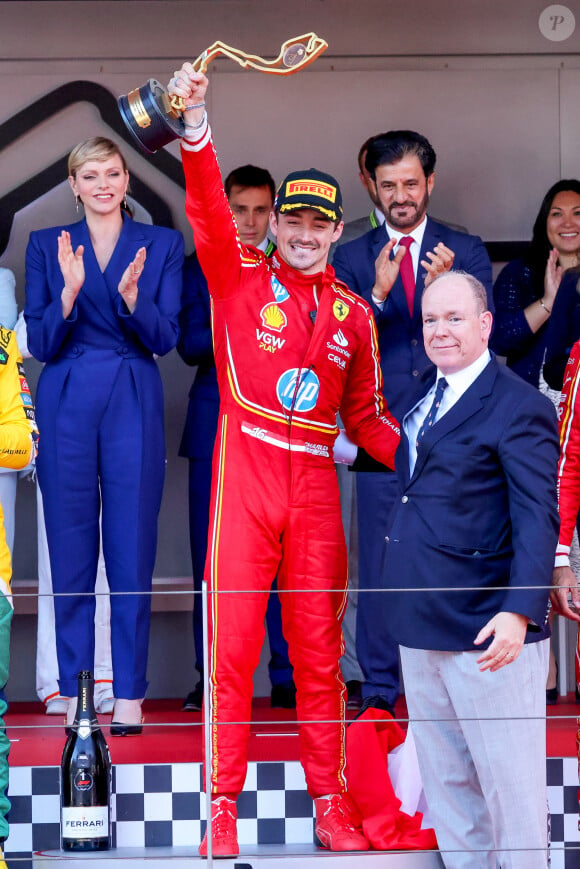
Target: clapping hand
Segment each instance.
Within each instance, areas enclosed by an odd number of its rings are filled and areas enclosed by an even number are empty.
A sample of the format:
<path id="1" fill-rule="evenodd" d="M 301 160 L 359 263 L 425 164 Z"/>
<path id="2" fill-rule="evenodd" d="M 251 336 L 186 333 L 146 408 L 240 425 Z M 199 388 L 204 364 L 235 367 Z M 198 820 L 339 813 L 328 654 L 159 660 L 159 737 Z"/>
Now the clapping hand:
<path id="1" fill-rule="evenodd" d="M 400 246 L 395 256 L 391 258 L 391 252 L 397 243 L 396 239 L 391 239 L 381 250 L 375 264 L 375 283 L 372 290 L 372 294 L 375 300 L 384 301 L 388 296 L 398 276 L 402 259 L 408 252 L 404 246 Z"/>
<path id="2" fill-rule="evenodd" d="M 436 245 L 433 252 L 427 252 L 426 255 L 430 261 L 422 260 L 420 265 L 426 270 L 426 276 L 424 286 L 426 287 L 437 277 L 447 271 L 452 269 L 455 257 L 455 253 L 441 242 Z"/>
<path id="3" fill-rule="evenodd" d="M 134 259 L 128 266 L 124 272 L 118 287 L 118 291 L 130 312 L 133 313 L 136 307 L 138 295 L 138 280 L 143 270 L 146 257 L 146 249 L 142 246 L 137 252 Z"/>
<path id="4" fill-rule="evenodd" d="M 544 282 L 544 301 L 551 312 L 562 277 L 563 271 L 562 267 L 558 262 L 558 251 L 554 248 L 549 252 L 546 268 Z"/>
<path id="5" fill-rule="evenodd" d="M 64 285 L 61 295 L 63 316 L 65 320 L 70 314 L 77 296 L 84 283 L 85 277 L 85 272 L 83 259 L 84 247 L 80 244 L 74 252 L 69 232 L 63 230 L 58 238 L 58 261 L 64 281 Z"/>

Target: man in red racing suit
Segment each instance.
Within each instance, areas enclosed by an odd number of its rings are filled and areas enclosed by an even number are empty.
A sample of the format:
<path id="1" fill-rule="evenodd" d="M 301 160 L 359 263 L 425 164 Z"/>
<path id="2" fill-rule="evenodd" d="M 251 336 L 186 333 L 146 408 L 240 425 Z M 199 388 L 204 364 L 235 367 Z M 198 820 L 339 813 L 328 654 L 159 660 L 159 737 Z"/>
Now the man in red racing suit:
<path id="1" fill-rule="evenodd" d="M 570 566 L 569 555 L 580 508 L 580 340 L 573 345 L 565 371 L 561 401 L 558 409 L 560 442 L 560 457 L 558 471 L 558 500 L 560 520 L 560 530 L 556 554 L 551 599 L 554 611 L 580 623 L 580 593 L 577 579 Z M 576 686 L 580 686 L 580 630 L 578 635 L 575 664 Z M 577 723 L 577 749 L 580 776 L 580 717 Z M 571 601 L 567 600 L 570 593 Z"/>
<path id="2" fill-rule="evenodd" d="M 345 807 L 344 686 L 338 664 L 342 651 L 341 620 L 346 602 L 347 562 L 333 452 L 339 409 L 348 436 L 380 461 L 392 468 L 400 431 L 384 404 L 375 324 L 368 304 L 336 280 L 327 260 L 329 246 L 342 232 L 340 191 L 334 179 L 313 169 L 288 176 L 279 189 L 270 224 L 279 246 L 271 260 L 255 249 L 242 246 L 224 192 L 203 104 L 207 78 L 185 63 L 168 88 L 196 106 L 184 113 L 188 131 L 181 147 L 186 181 L 186 213 L 194 231 L 197 253 L 211 293 L 214 349 L 220 393 L 220 416 L 214 455 L 206 579 L 209 589 L 211 761 L 213 855 L 236 856 L 235 801 L 245 781 L 253 677 L 262 645 L 268 592 L 276 574 L 282 605 L 282 621 L 296 680 L 301 759 L 310 795 L 316 800 L 318 839 L 332 850 L 366 849 L 369 843 L 352 826 Z M 207 853 L 205 839 L 199 853 Z"/>

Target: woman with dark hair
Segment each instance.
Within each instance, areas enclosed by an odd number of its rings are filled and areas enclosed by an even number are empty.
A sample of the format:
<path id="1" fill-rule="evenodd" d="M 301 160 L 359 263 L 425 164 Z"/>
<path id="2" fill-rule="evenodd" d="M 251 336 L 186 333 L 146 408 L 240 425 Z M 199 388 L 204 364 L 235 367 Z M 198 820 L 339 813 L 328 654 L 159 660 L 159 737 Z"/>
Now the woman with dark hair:
<path id="1" fill-rule="evenodd" d="M 525 257 L 508 263 L 500 273 L 494 285 L 495 321 L 492 345 L 497 354 L 507 356 L 507 365 L 532 385 L 538 386 L 546 345 L 549 322 L 557 299 L 563 271 L 579 264 L 580 240 L 580 183 L 577 179 L 559 180 L 546 193 L 535 221 L 530 247 Z"/>
<path id="2" fill-rule="evenodd" d="M 31 233 L 26 260 L 27 272 L 25 317 L 30 351 L 45 364 L 37 388 L 38 420 L 45 436 L 37 465 L 43 499 L 55 601 L 56 634 L 60 694 L 70 699 L 66 722 L 71 723 L 76 709 L 77 677 L 80 670 L 94 669 L 94 595 L 99 549 L 99 519 L 102 514 L 102 544 L 111 594 L 111 635 L 115 701 L 111 734 L 124 735 L 141 732 L 141 700 L 145 696 L 150 614 L 150 599 L 165 462 L 162 382 L 153 356 L 167 353 L 177 344 L 184 240 L 177 231 L 134 222 L 123 209 L 130 176 L 123 156 L 114 142 L 96 136 L 77 146 L 69 155 L 69 183 L 85 218 L 78 223 Z"/>

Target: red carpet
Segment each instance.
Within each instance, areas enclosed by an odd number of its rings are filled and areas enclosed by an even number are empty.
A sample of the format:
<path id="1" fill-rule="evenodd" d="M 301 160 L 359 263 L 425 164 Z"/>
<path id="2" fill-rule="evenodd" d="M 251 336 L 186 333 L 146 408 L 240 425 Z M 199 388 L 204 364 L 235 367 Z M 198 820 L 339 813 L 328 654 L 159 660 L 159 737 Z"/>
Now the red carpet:
<path id="1" fill-rule="evenodd" d="M 201 712 L 181 712 L 181 699 L 166 700 L 146 700 L 143 706 L 145 720 L 143 734 L 138 737 L 109 737 L 108 728 L 111 720 L 110 716 L 98 716 L 111 752 L 113 763 L 181 763 L 201 761 Z M 65 738 L 63 719 L 57 716 L 46 716 L 40 703 L 13 703 L 6 718 L 9 737 L 11 741 L 10 763 L 14 766 L 26 766 L 59 765 Z M 249 751 L 249 761 L 268 761 L 299 760 L 299 750 L 295 710 L 270 709 L 269 698 L 256 698 L 253 704 Z M 547 753 L 549 757 L 576 757 L 576 717 L 580 711 L 572 695 L 568 696 L 567 701 L 548 708 Z M 403 697 L 396 706 L 396 714 L 402 726 L 406 726 L 407 711 Z"/>

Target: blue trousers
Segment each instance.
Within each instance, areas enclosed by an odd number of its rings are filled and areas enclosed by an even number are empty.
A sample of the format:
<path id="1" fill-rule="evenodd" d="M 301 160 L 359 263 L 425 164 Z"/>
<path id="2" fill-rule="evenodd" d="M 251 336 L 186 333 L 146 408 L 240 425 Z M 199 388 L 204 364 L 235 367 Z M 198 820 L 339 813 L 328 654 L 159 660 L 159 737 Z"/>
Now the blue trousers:
<path id="1" fill-rule="evenodd" d="M 99 549 L 99 516 L 102 504 L 102 544 L 111 594 L 111 638 L 115 696 L 133 700 L 145 696 L 151 602 L 150 597 L 157 539 L 157 523 L 164 477 L 163 395 L 159 374 L 153 359 L 123 359 L 107 350 L 85 351 L 80 358 L 47 365 L 40 376 L 37 397 L 37 417 L 43 440 L 37 463 L 39 482 L 42 490 L 53 583 L 60 694 L 76 696 L 78 671 L 94 668 L 94 595 Z"/>
<path id="2" fill-rule="evenodd" d="M 359 589 L 357 615 L 356 640 L 357 657 L 365 679 L 362 688 L 363 699 L 372 696 L 381 696 L 389 705 L 394 705 L 399 694 L 399 660 L 398 647 L 385 630 L 385 611 L 389 604 L 389 593 L 382 591 L 382 562 L 385 550 L 385 531 L 389 514 L 398 493 L 398 484 L 394 473 L 359 472 L 357 476 L 357 500 L 359 543 Z"/>

